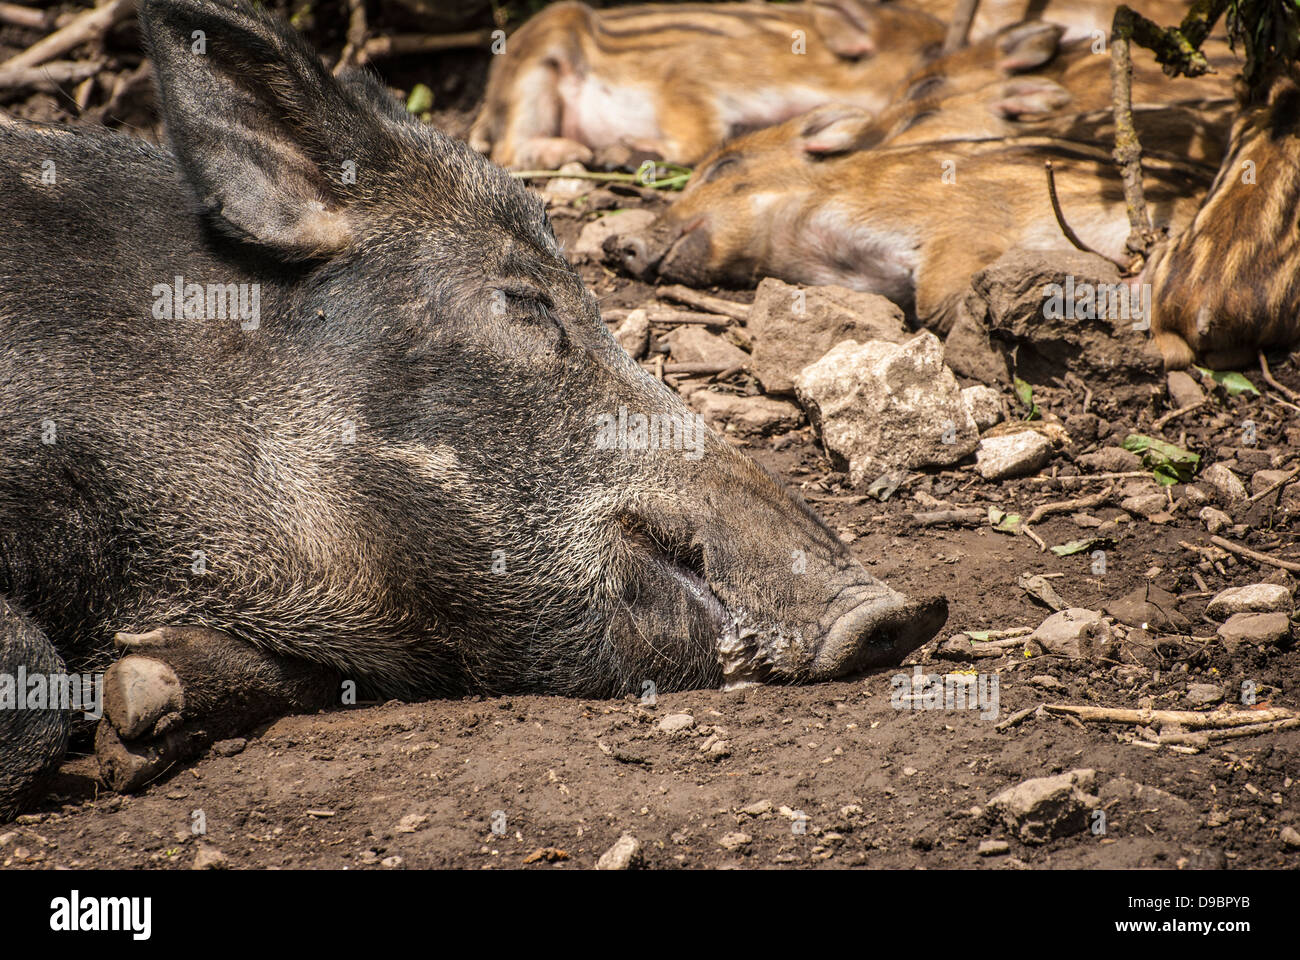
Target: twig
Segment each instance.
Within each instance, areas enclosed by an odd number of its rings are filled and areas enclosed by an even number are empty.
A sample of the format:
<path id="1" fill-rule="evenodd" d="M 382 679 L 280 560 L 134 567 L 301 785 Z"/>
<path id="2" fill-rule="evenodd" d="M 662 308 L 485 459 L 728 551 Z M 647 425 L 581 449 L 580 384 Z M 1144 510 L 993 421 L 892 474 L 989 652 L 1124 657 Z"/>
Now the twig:
<path id="1" fill-rule="evenodd" d="M 1111 33 L 1111 65 L 1112 99 L 1115 131 L 1113 157 L 1120 168 L 1126 209 L 1130 225 L 1130 233 L 1126 241 L 1126 249 L 1137 260 L 1144 261 L 1156 239 L 1146 206 L 1142 170 L 1142 152 L 1132 115 L 1132 68 L 1130 44 L 1134 28 L 1134 13 L 1122 4 L 1115 9 Z"/>
<path id="2" fill-rule="evenodd" d="M 53 12 L 37 10 L 15 4 L 0 2 L 0 23 L 4 23 L 27 28 L 45 30 L 51 26 L 53 19 Z"/>
<path id="3" fill-rule="evenodd" d="M 1028 482 L 1071 481 L 1124 479 L 1144 477 L 1150 477 L 1150 471 L 1129 471 L 1127 472 L 1116 472 L 1092 474 L 1084 474 L 1064 476 L 1040 476 L 1023 478 Z"/>
<path id="4" fill-rule="evenodd" d="M 644 307 L 649 323 L 663 325 L 685 325 L 728 326 L 735 322 L 734 318 L 717 314 L 703 314 L 660 307 Z M 633 310 L 621 308 L 612 308 L 603 312 L 602 317 L 606 322 L 617 322 L 625 319 Z"/>
<path id="5" fill-rule="evenodd" d="M 994 729 L 998 731 L 1003 731 L 1017 725 L 1035 713 L 1042 707 L 1041 703 L 1039 706 L 1031 707 L 1020 710 L 995 725 Z"/>
<path id="6" fill-rule="evenodd" d="M 1101 257 L 1113 263 L 1122 270 L 1126 270 L 1128 265 L 1098 251 L 1084 243 L 1066 221 L 1060 204 L 1056 188 L 1053 164 L 1051 160 L 1045 160 L 1045 166 L 1050 203 L 1056 220 L 1064 236 L 1078 250 Z"/>
<path id="7" fill-rule="evenodd" d="M 1202 399 L 1193 403 L 1170 412 L 1157 419 L 1152 425 L 1152 429 L 1156 430 L 1160 430 L 1169 422 L 1187 413 L 1194 411 L 1207 403 L 1208 399 Z"/>
<path id="8" fill-rule="evenodd" d="M 665 363 L 663 369 L 664 374 L 683 374 L 706 375 L 720 374 L 733 370 L 731 366 L 714 363 L 702 362 L 681 362 L 679 363 Z"/>
<path id="9" fill-rule="evenodd" d="M 1227 711 L 1221 710 L 1212 712 L 1114 708 L 1084 705 L 1046 704 L 1043 708 L 1050 713 L 1075 716 L 1086 721 L 1096 722 L 1137 724 L 1149 726 L 1154 723 L 1178 726 L 1184 729 L 1225 729 L 1295 718 L 1295 713 L 1284 708 L 1273 708 L 1266 710 Z"/>
<path id="10" fill-rule="evenodd" d="M 364 0 L 347 0 L 349 19 L 345 46 L 332 72 L 336 76 L 355 64 L 358 55 L 365 43 L 368 25 Z"/>
<path id="11" fill-rule="evenodd" d="M 1041 553 L 1046 550 L 1046 544 L 1027 524 L 1022 523 L 1021 528 L 1021 532 L 1033 541 L 1039 548 Z"/>
<path id="12" fill-rule="evenodd" d="M 702 293 L 682 285 L 674 285 L 657 289 L 657 295 L 662 299 L 668 299 L 707 311 L 728 316 L 745 323 L 748 318 L 750 309 L 747 305 Z"/>
<path id="13" fill-rule="evenodd" d="M 1113 500 L 1113 485 L 1101 493 L 1069 500 L 1040 505 L 1032 511 L 1025 523 L 1035 524 L 1051 514 L 1070 512 L 1075 510 L 1091 508 L 1103 505 Z"/>
<path id="14" fill-rule="evenodd" d="M 100 37 L 119 21 L 127 19 L 135 13 L 136 0 L 109 0 L 105 4 L 79 15 L 66 25 L 25 50 L 0 64 L 0 69 L 17 69 L 34 67 L 47 62 L 88 41 Z"/>
<path id="15" fill-rule="evenodd" d="M 1300 474 L 1300 467 L 1296 467 L 1285 476 L 1276 482 L 1264 489 L 1248 498 L 1246 502 L 1249 504 L 1258 501 L 1279 488 L 1289 483 Z"/>
<path id="16" fill-rule="evenodd" d="M 1286 387 L 1274 379 L 1269 368 L 1263 349 L 1258 351 L 1258 357 L 1262 375 L 1265 382 L 1271 386 L 1289 400 L 1294 403 L 1300 403 L 1300 395 Z"/>
<path id="17" fill-rule="evenodd" d="M 977 11 L 979 0 L 959 0 L 946 34 L 942 52 L 946 54 L 961 49 L 967 45 L 971 27 Z"/>
<path id="18" fill-rule="evenodd" d="M 919 525 L 924 527 L 945 525 L 950 524 L 958 526 L 977 526 L 987 522 L 987 511 L 976 508 L 920 512 L 912 514 L 912 519 Z"/>
<path id="19" fill-rule="evenodd" d="M 710 377 L 710 382 L 717 382 L 728 379 L 737 374 L 744 372 L 748 368 L 744 363 L 731 366 Z"/>
<path id="20" fill-rule="evenodd" d="M 1282 560 L 1249 549 L 1217 536 L 1210 536 L 1210 542 L 1223 549 L 1263 564 L 1275 566 L 1293 572 L 1300 573 L 1300 563 Z"/>
<path id="21" fill-rule="evenodd" d="M 454 49 L 486 46 L 491 40 L 491 30 L 484 29 L 450 34 L 434 35 L 413 34 L 372 37 L 363 44 L 356 54 L 357 65 L 363 65 L 374 59 L 403 55 L 426 53 Z"/>
<path id="22" fill-rule="evenodd" d="M 102 62 L 94 61 L 52 61 L 36 67 L 18 68 L 0 67 L 0 89 L 6 90 L 30 87 L 41 90 L 49 90 L 65 83 L 80 83 L 94 76 L 103 66 Z"/>

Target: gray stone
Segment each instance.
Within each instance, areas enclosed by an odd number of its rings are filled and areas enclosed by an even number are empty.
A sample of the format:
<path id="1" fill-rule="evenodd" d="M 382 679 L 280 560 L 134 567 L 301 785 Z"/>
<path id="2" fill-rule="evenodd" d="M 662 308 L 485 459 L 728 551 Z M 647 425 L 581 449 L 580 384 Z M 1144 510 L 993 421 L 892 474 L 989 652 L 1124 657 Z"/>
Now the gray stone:
<path id="1" fill-rule="evenodd" d="M 1000 347 L 992 343 L 988 327 L 987 306 L 978 296 L 968 292 L 966 299 L 958 304 L 955 319 L 946 335 L 944 344 L 945 362 L 958 374 L 990 386 L 1011 387 L 1012 381 L 1006 358 Z"/>
<path id="2" fill-rule="evenodd" d="M 1290 590 L 1285 586 L 1267 583 L 1255 583 L 1226 589 L 1215 596 L 1207 606 L 1207 614 L 1213 618 L 1222 620 L 1239 613 L 1281 612 L 1289 615 L 1294 607 Z"/>
<path id="3" fill-rule="evenodd" d="M 990 800 L 987 807 L 999 816 L 1008 828 L 1017 831 L 1021 840 L 1027 843 L 1042 843 L 1049 839 L 1082 831 L 1087 827 L 1090 811 L 1100 806 L 1099 798 L 1091 793 L 1095 780 L 1095 771 L 1091 769 L 1076 769 L 1057 776 L 1031 779 L 999 793 Z"/>
<path id="4" fill-rule="evenodd" d="M 1148 518 L 1166 512 L 1169 508 L 1169 503 L 1165 494 L 1161 493 L 1149 493 L 1125 498 L 1120 502 L 1120 507 L 1131 514 Z"/>
<path id="5" fill-rule="evenodd" d="M 980 842 L 977 852 L 979 856 L 998 856 L 1010 853 L 1010 846 L 1005 840 L 998 840 L 988 839 Z"/>
<path id="6" fill-rule="evenodd" d="M 1120 598 L 1109 601 L 1103 605 L 1103 611 L 1125 625 L 1158 632 L 1182 633 L 1190 627 L 1190 621 L 1176 609 L 1178 597 L 1152 584 L 1137 588 Z"/>
<path id="7" fill-rule="evenodd" d="M 1073 658 L 1112 658 L 1119 647 L 1109 626 L 1100 613 L 1083 608 L 1067 608 L 1051 615 L 1031 634 L 1025 638 L 1025 642 L 1035 644 L 1045 652 Z"/>
<path id="8" fill-rule="evenodd" d="M 984 479 L 994 481 L 1037 473 L 1050 461 L 1052 454 L 1052 442 L 1046 437 L 1033 429 L 992 437 L 983 437 L 976 451 L 976 469 Z"/>
<path id="9" fill-rule="evenodd" d="M 961 390 L 962 399 L 970 412 L 978 430 L 982 432 L 996 425 L 1006 418 L 1007 414 L 1005 403 L 999 391 L 983 385 L 974 385 Z"/>
<path id="10" fill-rule="evenodd" d="M 1213 534 L 1218 534 L 1232 525 L 1232 518 L 1226 513 L 1214 507 L 1204 506 L 1198 514 L 1199 519 L 1205 524 L 1207 531 Z"/>
<path id="11" fill-rule="evenodd" d="M 1188 685 L 1185 696 L 1188 702 L 1194 706 L 1206 706 L 1221 702 L 1224 698 L 1223 688 L 1214 684 L 1197 683 Z"/>
<path id="12" fill-rule="evenodd" d="M 1278 643 L 1290 635 L 1290 620 L 1286 613 L 1272 612 L 1270 613 L 1238 613 L 1230 617 L 1227 622 L 1220 626 L 1217 632 L 1230 648 L 1244 641 L 1255 644 Z"/>
<path id="13" fill-rule="evenodd" d="M 725 834 L 718 840 L 718 844 L 725 849 L 729 851 L 734 852 L 741 850 L 748 846 L 752 841 L 752 837 L 745 833 L 737 831 Z"/>
<path id="14" fill-rule="evenodd" d="M 623 833 L 613 845 L 600 856 L 596 864 L 596 870 L 629 870 L 639 861 L 641 854 L 641 844 L 631 833 Z"/>
<path id="15" fill-rule="evenodd" d="M 631 311 L 618 328 L 614 335 L 618 343 L 633 359 L 640 360 L 645 357 L 649 347 L 650 325 L 647 311 L 643 309 L 636 309 Z"/>
<path id="16" fill-rule="evenodd" d="M 885 297 L 836 286 L 798 287 L 774 278 L 766 278 L 759 283 L 747 322 L 747 329 L 753 340 L 753 361 L 751 370 L 768 393 L 792 394 L 795 379 L 803 368 L 817 361 L 839 342 L 881 340 L 902 344 L 911 338 L 901 309 Z"/>
<path id="17" fill-rule="evenodd" d="M 786 401 L 764 396 L 745 397 L 702 388 L 692 393 L 688 400 L 689 405 L 700 413 L 713 425 L 729 425 L 738 432 L 744 434 L 764 434 L 786 431 L 798 427 L 804 418 L 801 409 Z"/>
<path id="18" fill-rule="evenodd" d="M 219 849 L 206 844 L 200 844 L 192 869 L 197 870 L 224 870 L 229 868 L 230 864 L 229 857 Z"/>
<path id="19" fill-rule="evenodd" d="M 1230 505 L 1246 500 L 1248 495 L 1245 487 L 1241 480 L 1228 468 L 1220 463 L 1215 463 L 1203 470 L 1200 476 L 1200 480 L 1211 488 L 1215 493 L 1220 503 Z"/>
<path id="20" fill-rule="evenodd" d="M 796 379 L 796 393 L 837 466 L 847 466 L 852 484 L 869 482 L 889 470 L 953 464 L 972 453 L 979 441 L 978 432 L 952 372 L 943 364 L 941 347 L 935 335 L 925 331 L 903 345 L 878 340 L 860 344 L 852 340 L 840 343 L 817 362 L 806 367 Z"/>
<path id="21" fill-rule="evenodd" d="M 695 725 L 695 718 L 690 714 L 686 713 L 668 714 L 657 725 L 659 731 L 665 733 L 674 733 L 691 728 Z"/>
<path id="22" fill-rule="evenodd" d="M 676 328 L 665 338 L 669 346 L 672 362 L 715 364 L 724 368 L 748 364 L 751 356 L 731 342 L 696 325 L 684 325 Z"/>
<path id="23" fill-rule="evenodd" d="M 1141 465 L 1141 459 L 1135 454 L 1120 447 L 1108 446 L 1091 453 L 1078 456 L 1075 461 L 1085 470 L 1100 472 L 1128 472 L 1138 470 Z"/>
<path id="24" fill-rule="evenodd" d="M 1166 384 L 1174 409 L 1180 409 L 1205 400 L 1206 396 L 1199 384 L 1185 371 L 1178 370 L 1169 372 L 1166 377 Z"/>

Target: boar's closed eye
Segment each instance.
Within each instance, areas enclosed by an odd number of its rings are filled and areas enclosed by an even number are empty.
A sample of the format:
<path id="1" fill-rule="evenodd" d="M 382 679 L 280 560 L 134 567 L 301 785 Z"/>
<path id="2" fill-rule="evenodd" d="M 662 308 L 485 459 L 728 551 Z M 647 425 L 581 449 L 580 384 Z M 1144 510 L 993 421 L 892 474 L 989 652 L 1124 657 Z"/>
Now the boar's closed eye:
<path id="1" fill-rule="evenodd" d="M 708 183 L 716 180 L 721 173 L 739 163 L 739 157 L 731 155 L 721 157 L 708 167 L 703 174 L 701 181 L 703 183 Z"/>

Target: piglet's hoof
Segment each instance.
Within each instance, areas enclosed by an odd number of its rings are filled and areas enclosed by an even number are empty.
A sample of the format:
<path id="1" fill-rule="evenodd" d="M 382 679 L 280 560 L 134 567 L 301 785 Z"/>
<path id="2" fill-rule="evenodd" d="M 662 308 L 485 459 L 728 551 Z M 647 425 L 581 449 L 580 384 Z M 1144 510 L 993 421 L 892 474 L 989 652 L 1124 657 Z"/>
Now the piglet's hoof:
<path id="1" fill-rule="evenodd" d="M 138 655 L 128 655 L 110 666 L 105 676 L 105 715 L 123 739 L 132 740 L 148 735 L 157 735 L 174 725 L 171 721 L 179 721 L 184 705 L 184 695 L 180 681 L 170 666 L 158 660 Z"/>
<path id="2" fill-rule="evenodd" d="M 187 738 L 179 731 L 174 731 L 162 737 L 128 744 L 123 741 L 114 726 L 105 719 L 97 725 L 95 745 L 102 780 L 114 791 L 127 792 L 137 790 L 156 779 L 177 763 L 188 758 L 191 752 Z"/>

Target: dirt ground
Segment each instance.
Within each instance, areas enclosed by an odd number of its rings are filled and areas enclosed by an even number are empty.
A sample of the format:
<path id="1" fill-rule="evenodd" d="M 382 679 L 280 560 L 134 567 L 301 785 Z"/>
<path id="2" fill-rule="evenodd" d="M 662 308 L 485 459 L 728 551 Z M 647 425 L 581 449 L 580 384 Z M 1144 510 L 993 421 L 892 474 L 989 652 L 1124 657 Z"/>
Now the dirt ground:
<path id="1" fill-rule="evenodd" d="M 1089 397 L 1099 439 L 1076 437 L 1037 478 L 986 484 L 969 465 L 917 475 L 884 503 L 864 496 L 822 453 L 809 427 L 767 436 L 727 435 L 816 507 L 874 574 L 906 594 L 945 593 L 951 606 L 947 627 L 902 668 L 817 686 L 660 694 L 656 700 L 580 701 L 536 696 L 370 705 L 313 716 L 286 717 L 167 775 L 135 796 L 115 796 L 100 789 L 88 744 L 70 756 L 50 796 L 38 810 L 0 829 L 0 866 L 190 869 L 199 860 L 239 868 L 588 868 L 625 833 L 636 837 L 645 868 L 821 867 L 934 868 L 1296 868 L 1300 855 L 1281 835 L 1300 826 L 1300 729 L 1217 742 L 1198 753 L 1152 747 L 1140 729 L 1037 713 L 1000 729 L 998 723 L 1044 703 L 1189 710 L 1188 685 L 1218 684 L 1232 703 L 1246 680 L 1259 692 L 1254 706 L 1299 709 L 1300 653 L 1293 644 L 1225 647 L 1204 607 L 1224 587 L 1263 581 L 1296 585 L 1286 572 L 1230 556 L 1211 561 L 1182 545 L 1209 545 L 1198 507 L 1184 506 L 1155 523 L 1110 506 L 1084 511 L 1112 531 L 1104 574 L 1094 574 L 1088 553 L 1057 557 L 1025 536 L 997 533 L 989 526 L 919 528 L 911 516 L 931 502 L 1027 513 L 1038 504 L 1097 491 L 1097 483 L 1040 478 L 1077 472 L 1076 456 L 1115 443 L 1173 408 L 1161 384 Z M 1018 585 L 1021 575 L 1043 574 L 1069 606 L 1096 609 L 1150 583 L 1171 593 L 1190 626 L 1170 639 L 1135 627 L 1111 661 L 1026 655 L 1020 648 L 975 662 L 941 659 L 937 647 L 958 632 L 1038 626 L 1052 611 Z M 1269 396 L 1211 394 L 1211 402 L 1163 434 L 1205 457 L 1261 467 L 1293 464 L 1300 413 Z M 1032 844 L 984 809 L 991 796 L 1024 780 L 1092 768 L 1105 816 L 1104 831 L 1086 830 Z M 928 675 L 974 670 L 999 678 L 997 716 L 973 710 L 897 710 L 891 704 L 892 678 L 916 664 Z M 1280 495 L 1234 512 L 1238 543 L 1294 562 L 1299 560 L 1294 511 Z M 455 58 L 434 120 L 462 135 L 483 64 Z M 580 270 L 606 309 L 653 303 L 655 291 L 588 262 Z M 1046 379 L 1033 387 L 1046 418 L 1062 421 L 1083 412 L 1085 395 Z M 19 116 L 77 121 L 58 94 L 39 93 L 4 108 Z M 589 203 L 555 205 L 557 233 L 569 244 L 594 214 Z M 1083 536 L 1076 517 L 1060 513 L 1033 528 L 1051 546 Z M 1274 358 L 1273 374 L 1286 386 L 1300 389 L 1300 356 Z M 615 196 L 619 207 L 658 206 L 667 201 L 632 190 Z M 1258 423 L 1258 443 L 1243 451 L 1237 425 L 1247 418 Z M 744 374 L 716 388 L 744 395 L 758 390 Z M 690 714 L 692 725 L 669 734 L 658 723 L 675 714 Z M 149 98 L 143 93 L 131 125 L 148 131 Z M 4 27 L 0 55 L 28 41 Z M 748 300 L 753 292 L 720 291 L 726 298 Z"/>

